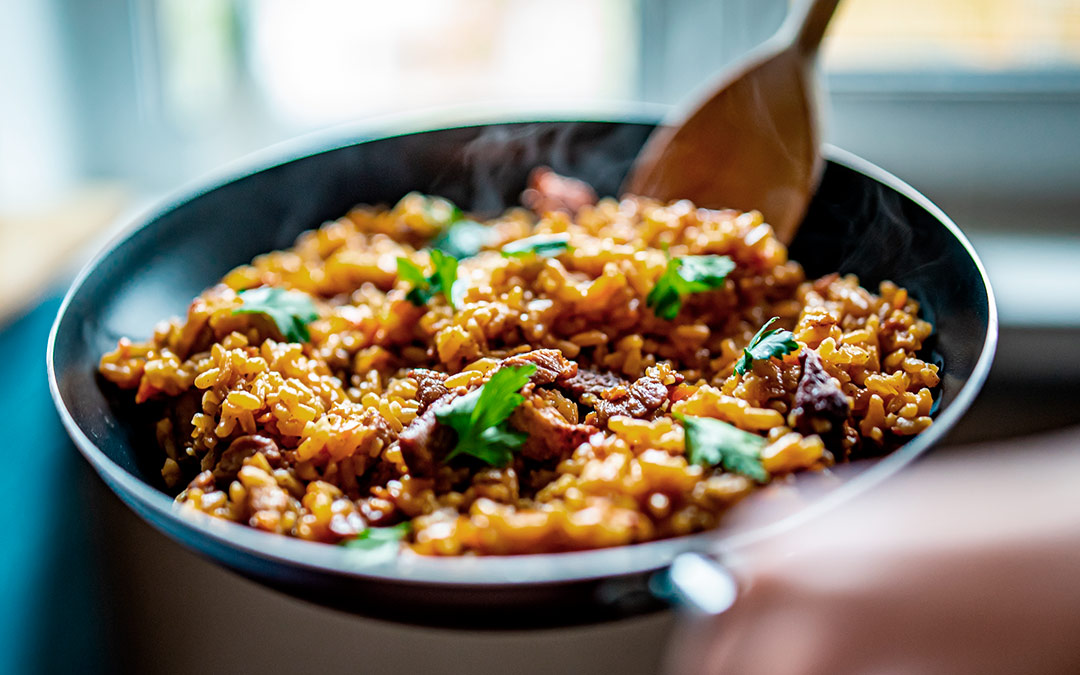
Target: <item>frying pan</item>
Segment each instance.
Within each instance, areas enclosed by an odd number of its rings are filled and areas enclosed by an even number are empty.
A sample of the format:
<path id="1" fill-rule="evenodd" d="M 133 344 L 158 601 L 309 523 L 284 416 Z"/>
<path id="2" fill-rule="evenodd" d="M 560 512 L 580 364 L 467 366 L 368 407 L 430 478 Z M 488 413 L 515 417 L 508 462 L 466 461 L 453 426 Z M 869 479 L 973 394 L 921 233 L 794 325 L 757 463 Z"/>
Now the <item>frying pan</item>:
<path id="1" fill-rule="evenodd" d="M 904 183 L 857 157 L 829 147 L 823 180 L 789 254 L 813 277 L 835 271 L 856 273 L 868 288 L 887 278 L 907 287 L 937 330 L 926 353 L 944 366 L 933 426 L 888 456 L 849 464 L 823 477 L 801 476 L 793 500 L 746 499 L 729 525 L 717 532 L 602 550 L 509 557 L 429 558 L 411 555 L 361 563 L 348 549 L 285 538 L 209 517 L 176 511 L 159 474 L 161 457 L 144 414 L 96 375 L 97 360 L 123 336 L 146 337 L 160 318 L 183 314 L 191 299 L 234 267 L 261 253 L 289 246 L 298 233 L 339 217 L 356 203 L 392 203 L 411 190 L 446 196 L 467 210 L 491 214 L 516 203 L 530 169 L 541 164 L 591 183 L 601 195 L 615 193 L 630 163 L 655 125 L 655 118 L 630 114 L 597 120 L 491 122 L 433 130 L 368 134 L 347 130 L 316 138 L 269 159 L 265 156 L 224 177 L 204 182 L 138 220 L 83 269 L 65 299 L 51 333 L 47 359 L 52 395 L 64 423 L 79 449 L 111 489 L 147 522 L 185 546 L 245 576 L 309 601 L 388 620 L 463 628 L 524 628 L 610 620 L 665 608 L 673 597 L 707 608 L 716 605 L 717 582 L 704 581 L 692 553 L 733 547 L 792 526 L 824 508 L 839 505 L 906 465 L 941 440 L 969 406 L 987 375 L 997 338 L 996 310 L 984 268 L 962 233 L 937 207 Z M 692 574 L 662 573 L 674 567 Z"/>

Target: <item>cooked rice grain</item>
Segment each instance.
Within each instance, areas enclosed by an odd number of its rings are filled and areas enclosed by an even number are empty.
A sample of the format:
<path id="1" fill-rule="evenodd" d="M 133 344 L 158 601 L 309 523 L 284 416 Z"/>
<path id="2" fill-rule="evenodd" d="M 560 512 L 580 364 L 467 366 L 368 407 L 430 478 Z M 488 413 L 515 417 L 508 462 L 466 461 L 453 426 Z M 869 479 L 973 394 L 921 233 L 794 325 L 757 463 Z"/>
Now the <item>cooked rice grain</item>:
<path id="1" fill-rule="evenodd" d="M 762 465 L 773 476 L 828 467 L 835 460 L 880 452 L 929 426 L 938 368 L 917 356 L 932 329 L 907 291 L 886 281 L 872 294 L 850 275 L 808 281 L 758 213 L 698 209 L 685 200 L 666 205 L 642 198 L 605 199 L 571 217 L 559 212 L 540 217 L 516 208 L 491 221 L 491 248 L 460 262 L 459 277 L 467 282 L 463 305 L 455 312 L 440 295 L 421 308 L 406 300 L 407 284 L 396 277 L 399 255 L 430 270 L 425 244 L 439 232 L 449 203 L 411 194 L 390 210 L 359 206 L 340 219 L 300 236 L 292 248 L 259 256 L 192 301 L 186 317 L 162 323 L 145 344 L 124 340 L 101 360 L 101 374 L 122 389 L 135 389 L 137 402 L 163 398 L 168 412 L 156 429 L 166 459 L 162 474 L 169 486 L 191 481 L 176 499 L 185 507 L 285 535 L 321 542 L 346 542 L 368 527 L 412 521 L 408 545 L 418 553 L 439 555 L 532 553 L 617 546 L 717 527 L 726 508 L 755 489 L 751 479 L 686 462 L 683 430 L 670 413 L 713 417 L 767 438 Z M 579 413 L 598 430 L 576 447 L 545 461 L 517 457 L 506 469 L 452 462 L 425 476 L 411 470 L 397 438 L 421 413 L 415 367 L 447 373 L 443 387 L 460 392 L 481 385 L 505 357 L 538 349 L 555 349 L 585 371 L 622 379 L 601 397 L 617 401 L 641 378 L 654 378 L 669 391 L 667 400 L 645 420 L 614 414 L 602 425 L 594 413 L 601 396 L 544 390 L 536 405 L 577 424 Z M 658 319 L 644 301 L 666 266 L 665 248 L 673 255 L 728 255 L 738 266 L 720 289 L 688 296 L 675 321 Z M 239 291 L 264 285 L 300 290 L 318 300 L 309 344 L 284 343 L 267 316 L 235 313 Z M 795 402 L 802 371 L 800 353 L 812 348 L 849 402 L 848 420 L 807 434 Z M 732 368 L 752 335 L 772 315 L 793 332 L 801 351 L 754 365 L 741 377 Z M 503 258 L 496 249 L 517 238 L 567 232 L 571 249 L 555 257 Z"/>

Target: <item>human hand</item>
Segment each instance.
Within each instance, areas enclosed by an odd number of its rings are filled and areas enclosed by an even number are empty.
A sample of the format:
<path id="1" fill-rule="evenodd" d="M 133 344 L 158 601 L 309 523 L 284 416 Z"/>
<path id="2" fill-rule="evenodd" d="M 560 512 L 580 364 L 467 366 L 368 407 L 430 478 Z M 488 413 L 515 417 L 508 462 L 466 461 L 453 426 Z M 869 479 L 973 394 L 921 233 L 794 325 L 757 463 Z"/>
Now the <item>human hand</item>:
<path id="1" fill-rule="evenodd" d="M 1075 495 L 1080 484 L 1080 445 L 1076 431 L 1034 441 L 1028 439 L 947 459 L 930 459 L 900 478 L 825 515 L 788 534 L 732 554 L 723 560 L 739 581 L 740 591 L 734 606 L 720 617 L 687 621 L 669 649 L 669 671 L 677 673 L 1043 673 L 1080 672 L 1080 502 Z"/>

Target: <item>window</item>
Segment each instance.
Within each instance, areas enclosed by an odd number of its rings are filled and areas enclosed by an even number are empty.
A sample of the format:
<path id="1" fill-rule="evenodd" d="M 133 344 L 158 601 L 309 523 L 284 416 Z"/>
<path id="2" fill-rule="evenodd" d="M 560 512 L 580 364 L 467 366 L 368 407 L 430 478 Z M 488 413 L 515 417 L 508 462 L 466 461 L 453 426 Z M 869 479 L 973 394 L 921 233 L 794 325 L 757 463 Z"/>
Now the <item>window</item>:
<path id="1" fill-rule="evenodd" d="M 118 179 L 142 194 L 164 191 L 256 149 L 319 127 L 391 113 L 460 105 L 509 106 L 518 110 L 589 106 L 612 101 L 675 102 L 775 32 L 795 0 L 341 0 L 137 0 L 103 3 L 93 0 L 18 0 L 0 30 L 12 58 L 0 74 L 17 106 L 3 110 L 9 129 L 0 158 L 0 217 L 12 208 L 59 202 L 57 195 L 93 178 Z M 843 0 L 825 45 L 822 60 L 830 95 L 825 138 L 896 173 L 938 202 L 969 232 L 1075 237 L 1075 215 L 1080 208 L 1080 0 Z"/>
<path id="2" fill-rule="evenodd" d="M 965 69 L 977 72 L 995 72 L 1023 70 L 1073 68 L 1080 66 L 1080 2 L 1072 0 L 902 0 L 848 0 L 838 8 L 825 54 L 826 67 L 836 72 Z"/>

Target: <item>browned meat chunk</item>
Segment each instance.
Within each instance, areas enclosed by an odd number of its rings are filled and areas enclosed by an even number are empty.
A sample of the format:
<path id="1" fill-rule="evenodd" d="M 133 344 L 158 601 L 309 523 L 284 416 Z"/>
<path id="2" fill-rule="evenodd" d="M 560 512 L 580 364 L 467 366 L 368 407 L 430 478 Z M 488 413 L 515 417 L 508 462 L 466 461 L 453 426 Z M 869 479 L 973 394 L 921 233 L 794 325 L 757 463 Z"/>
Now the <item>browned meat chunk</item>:
<path id="1" fill-rule="evenodd" d="M 448 375 L 440 372 L 416 367 L 409 372 L 409 376 L 417 382 L 417 399 L 420 404 L 420 411 L 422 412 L 435 401 L 447 394 L 448 390 L 444 383 Z"/>
<path id="2" fill-rule="evenodd" d="M 598 420 L 602 425 L 606 425 L 608 419 L 613 416 L 627 416 L 642 419 L 650 418 L 663 404 L 668 398 L 668 388 L 661 382 L 654 378 L 646 376 L 638 379 L 622 394 L 615 398 L 603 399 L 597 403 L 596 409 Z"/>
<path id="3" fill-rule="evenodd" d="M 577 404 L 573 401 L 565 397 L 560 391 L 553 389 L 544 389 L 535 389 L 535 395 L 540 398 L 548 405 L 552 406 L 570 423 L 575 424 L 579 422 L 579 410 Z"/>
<path id="4" fill-rule="evenodd" d="M 534 364 L 538 369 L 521 392 L 526 398 L 509 419 L 510 426 L 529 435 L 520 452 L 523 456 L 540 460 L 567 456 L 597 430 L 592 426 L 577 424 L 577 407 L 555 390 L 536 390 L 538 386 L 564 382 L 574 377 L 578 371 L 577 364 L 566 359 L 559 350 L 541 349 L 516 355 L 502 360 L 500 367 Z M 423 406 L 428 392 L 443 390 L 444 394 L 426 406 L 423 411 L 398 437 L 400 450 L 412 476 L 430 476 L 457 440 L 453 429 L 439 424 L 436 415 L 458 395 L 454 392 L 447 392 L 442 374 L 417 368 L 409 374 L 418 381 L 418 398 Z"/>
<path id="5" fill-rule="evenodd" d="M 574 215 L 583 207 L 597 203 L 597 195 L 588 184 L 580 180 L 559 175 L 547 167 L 538 167 L 530 174 L 528 187 L 522 194 L 522 205 L 541 215 L 548 212 L 561 211 Z"/>
<path id="6" fill-rule="evenodd" d="M 401 431 L 398 437 L 399 449 L 412 476 L 431 476 L 437 465 L 451 449 L 455 441 L 455 432 L 449 427 L 440 425 L 435 414 L 457 396 L 452 393 L 448 393 L 438 399 Z"/>
<path id="7" fill-rule="evenodd" d="M 537 366 L 537 370 L 530 380 L 535 385 L 541 386 L 567 380 L 574 377 L 578 371 L 578 367 L 576 363 L 566 359 L 560 351 L 555 349 L 539 349 L 509 357 L 501 361 L 500 367 L 519 366 L 531 363 Z"/>
<path id="8" fill-rule="evenodd" d="M 281 460 L 281 454 L 277 443 L 269 437 L 259 434 L 239 436 L 232 442 L 222 455 L 213 471 L 214 478 L 219 481 L 230 481 L 235 478 L 243 464 L 243 460 L 257 453 L 262 453 L 266 458 L 272 467 L 277 467 Z"/>
<path id="9" fill-rule="evenodd" d="M 529 435 L 517 454 L 536 460 L 565 459 L 581 444 L 587 442 L 589 437 L 598 430 L 590 425 L 569 423 L 555 406 L 547 405 L 544 399 L 538 396 L 529 396 L 523 401 L 509 418 L 510 427 Z"/>
<path id="10" fill-rule="evenodd" d="M 580 368 L 574 376 L 562 382 L 558 386 L 569 393 L 572 398 L 585 405 L 595 407 L 602 399 L 604 391 L 621 386 L 626 387 L 627 383 L 620 377 L 612 373 Z"/>
<path id="11" fill-rule="evenodd" d="M 797 430 L 804 434 L 820 434 L 825 435 L 840 431 L 844 421 L 848 418 L 850 407 L 847 396 L 842 392 L 837 381 L 830 376 L 824 367 L 821 358 L 815 350 L 805 349 L 801 355 L 802 374 L 796 389 L 793 412 L 795 417 Z"/>
<path id="12" fill-rule="evenodd" d="M 196 475 L 195 478 L 187 486 L 188 490 L 195 488 L 202 490 L 206 492 L 214 489 L 215 483 L 213 472 L 209 470 L 205 470 Z"/>

